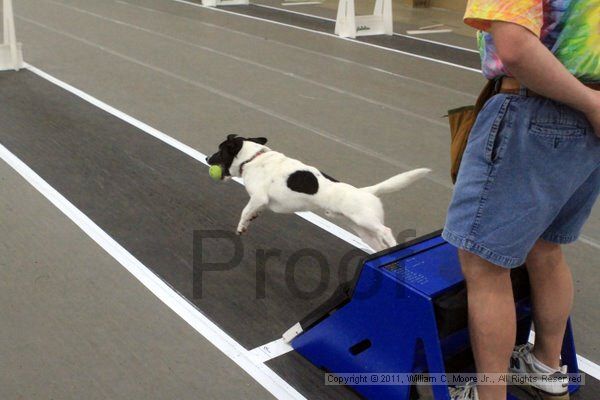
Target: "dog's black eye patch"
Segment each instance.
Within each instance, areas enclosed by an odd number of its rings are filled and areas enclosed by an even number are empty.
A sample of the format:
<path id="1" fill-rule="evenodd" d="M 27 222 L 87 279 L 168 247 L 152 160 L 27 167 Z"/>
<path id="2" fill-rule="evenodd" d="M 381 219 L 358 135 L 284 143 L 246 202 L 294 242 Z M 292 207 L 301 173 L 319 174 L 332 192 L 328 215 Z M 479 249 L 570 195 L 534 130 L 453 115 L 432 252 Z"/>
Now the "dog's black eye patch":
<path id="1" fill-rule="evenodd" d="M 312 195 L 318 192 L 319 186 L 317 178 L 314 174 L 308 171 L 301 171 L 303 170 L 292 173 L 287 180 L 287 185 L 290 190 L 298 192 Z"/>

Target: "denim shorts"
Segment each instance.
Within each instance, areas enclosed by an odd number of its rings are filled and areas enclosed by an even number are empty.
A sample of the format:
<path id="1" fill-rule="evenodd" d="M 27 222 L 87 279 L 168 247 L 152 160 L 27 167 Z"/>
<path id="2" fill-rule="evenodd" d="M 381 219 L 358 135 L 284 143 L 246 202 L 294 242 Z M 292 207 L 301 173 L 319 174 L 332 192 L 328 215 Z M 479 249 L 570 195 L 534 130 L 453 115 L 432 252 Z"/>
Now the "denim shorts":
<path id="1" fill-rule="evenodd" d="M 505 94 L 497 94 L 488 100 L 475 122 L 462 161 L 442 237 L 457 247 L 475 254 L 499 266 L 510 268 L 522 265 L 528 253 L 539 238 L 562 245 L 575 241 L 590 213 L 600 191 L 600 140 L 583 114 L 563 104 L 544 98 Z"/>

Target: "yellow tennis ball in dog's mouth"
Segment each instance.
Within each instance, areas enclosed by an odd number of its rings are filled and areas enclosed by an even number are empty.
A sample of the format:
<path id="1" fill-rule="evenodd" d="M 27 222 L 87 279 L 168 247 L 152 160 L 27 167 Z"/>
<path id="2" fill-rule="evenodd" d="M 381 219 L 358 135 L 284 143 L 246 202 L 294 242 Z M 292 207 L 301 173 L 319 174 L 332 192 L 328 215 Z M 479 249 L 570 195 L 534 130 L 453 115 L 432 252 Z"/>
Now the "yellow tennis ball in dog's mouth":
<path id="1" fill-rule="evenodd" d="M 221 166 L 219 165 L 211 165 L 209 169 L 209 174 L 212 179 L 218 181 L 222 179 L 222 177 L 223 171 Z"/>

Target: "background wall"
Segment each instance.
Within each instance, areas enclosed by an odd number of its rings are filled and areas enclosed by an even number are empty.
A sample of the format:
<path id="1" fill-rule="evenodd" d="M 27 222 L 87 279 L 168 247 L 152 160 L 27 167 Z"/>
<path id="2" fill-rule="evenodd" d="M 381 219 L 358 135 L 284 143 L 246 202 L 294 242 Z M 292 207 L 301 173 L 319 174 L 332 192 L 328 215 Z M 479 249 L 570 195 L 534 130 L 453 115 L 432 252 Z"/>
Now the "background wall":
<path id="1" fill-rule="evenodd" d="M 428 7 L 441 8 L 456 11 L 464 11 L 466 7 L 467 0 L 402 0 L 404 4 L 411 6 L 416 5 L 423 4 L 427 4 L 430 6 Z"/>

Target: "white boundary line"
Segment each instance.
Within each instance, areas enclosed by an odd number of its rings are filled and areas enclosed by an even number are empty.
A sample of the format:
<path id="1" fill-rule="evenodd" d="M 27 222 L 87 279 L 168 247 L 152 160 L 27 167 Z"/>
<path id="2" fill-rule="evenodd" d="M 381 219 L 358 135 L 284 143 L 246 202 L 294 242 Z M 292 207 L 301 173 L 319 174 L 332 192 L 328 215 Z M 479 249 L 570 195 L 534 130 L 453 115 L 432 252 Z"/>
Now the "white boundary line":
<path id="1" fill-rule="evenodd" d="M 451 48 L 474 53 L 479 53 L 478 50 L 471 49 L 459 46 L 446 43 L 423 38 L 415 37 L 408 35 L 394 32 L 393 35 L 410 39 L 414 40 Z M 324 20 L 332 22 L 336 22 L 336 20 L 332 18 L 329 18 L 317 15 L 290 10 L 268 5 L 256 3 L 250 3 L 253 5 L 259 7 L 271 9 L 280 11 L 299 15 L 312 18 Z"/>
<path id="2" fill-rule="evenodd" d="M 283 338 L 280 338 L 268 343 L 260 346 L 250 351 L 255 357 L 263 362 L 266 362 L 274 358 L 276 358 L 289 352 L 293 351 L 293 347 L 289 344 L 285 342 Z"/>
<path id="3" fill-rule="evenodd" d="M 599 250 L 600 250 L 600 243 L 597 241 L 585 235 L 581 235 L 579 239 L 582 242 L 586 244 Z"/>
<path id="4" fill-rule="evenodd" d="M 118 262 L 159 299 L 199 333 L 239 366 L 268 391 L 276 397 L 282 399 L 306 399 L 302 395 L 269 368 L 252 353 L 244 348 L 237 342 L 206 317 L 195 307 L 171 288 L 91 220 L 5 147 L 0 144 L 0 157 L 45 197 L 84 232 Z"/>
<path id="5" fill-rule="evenodd" d="M 390 48 L 350 38 L 343 38 L 332 33 L 322 32 L 284 23 L 244 14 L 237 13 L 215 7 L 207 7 L 200 4 L 184 0 L 170 0 L 170 1 L 195 7 L 215 12 L 219 12 L 227 14 L 269 23 L 312 33 L 336 38 L 340 40 L 343 40 L 392 52 L 409 56 L 416 58 L 454 67 L 473 72 L 480 73 L 483 72 L 479 69 L 468 67 L 458 64 L 421 55 Z"/>
<path id="6" fill-rule="evenodd" d="M 134 126 L 152 136 L 175 148 L 206 165 L 205 155 L 189 146 L 122 112 L 94 97 L 66 83 L 25 62 L 25 68 L 56 85 L 120 119 Z M 311 212 L 301 212 L 296 214 L 308 221 L 320 227 L 333 235 L 362 250 L 369 254 L 373 254 L 373 250 L 369 247 L 359 238 L 355 235 L 333 223 Z M 591 376 L 600 380 L 600 366 L 582 356 L 577 355 L 581 370 Z M 263 346 L 259 346 L 259 347 L 249 352 L 244 349 L 245 352 L 251 353 L 253 358 L 256 356 L 257 350 Z M 268 346 L 279 341 L 276 340 L 264 346 Z M 280 380 L 281 378 L 265 366 L 270 371 Z M 240 179 L 235 179 L 238 183 L 243 184 Z M 225 332 L 221 331 L 225 335 L 229 338 Z M 202 314 L 194 308 L 201 316 Z M 216 329 L 220 329 L 215 325 Z"/>
<path id="7" fill-rule="evenodd" d="M 577 353 L 578 368 L 582 371 L 596 379 L 600 381 L 600 366 L 590 360 L 589 360 L 578 354 Z"/>

